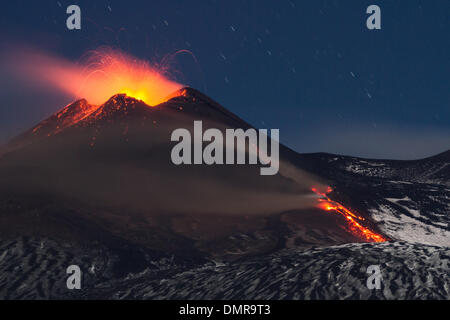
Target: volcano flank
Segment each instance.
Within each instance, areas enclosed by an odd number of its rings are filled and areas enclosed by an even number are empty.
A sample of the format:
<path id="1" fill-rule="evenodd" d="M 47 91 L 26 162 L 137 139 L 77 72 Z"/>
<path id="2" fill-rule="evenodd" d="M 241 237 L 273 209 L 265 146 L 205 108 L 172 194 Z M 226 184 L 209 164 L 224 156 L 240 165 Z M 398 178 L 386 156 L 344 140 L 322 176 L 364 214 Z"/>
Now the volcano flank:
<path id="1" fill-rule="evenodd" d="M 96 262 L 100 266 L 102 277 L 118 279 L 150 269 L 169 265 L 187 269 L 207 263 L 238 263 L 247 259 L 257 259 L 289 250 L 312 250 L 348 244 L 394 240 L 408 241 L 408 232 L 393 221 L 407 218 L 420 243 L 440 246 L 448 240 L 448 221 L 440 216 L 448 204 L 448 157 L 444 156 L 412 162 L 373 161 L 325 154 L 302 155 L 280 144 L 280 163 L 278 175 L 260 176 L 258 166 L 247 164 L 186 166 L 173 164 L 170 157 L 172 147 L 171 134 L 177 128 L 191 128 L 194 121 L 201 120 L 205 129 L 216 128 L 223 132 L 228 128 L 248 130 L 252 126 L 197 90 L 185 87 L 167 97 L 166 101 L 154 106 L 124 94 L 117 94 L 101 105 L 94 105 L 83 99 L 74 102 L 12 140 L 0 150 L 0 228 L 1 240 L 13 246 L 25 243 L 32 252 L 39 242 L 66 244 L 66 248 L 57 255 L 62 267 L 75 251 L 88 260 L 78 262 L 84 266 L 90 258 L 99 254 L 107 258 Z M 430 187 L 440 201 L 429 203 L 427 216 L 418 205 Z M 53 283 L 54 288 L 42 296 L 66 297 L 61 284 Z M 3 292 L 4 297 L 14 297 L 17 288 L 12 287 Z M 87 280 L 92 288 L 98 285 L 95 272 Z M 435 227 L 435 235 L 429 238 L 423 230 Z M 94 293 L 100 297 L 112 297 L 101 290 Z M 423 179 L 419 188 L 414 182 L 419 176 Z M 40 295 L 31 289 L 28 293 L 32 298 Z"/>

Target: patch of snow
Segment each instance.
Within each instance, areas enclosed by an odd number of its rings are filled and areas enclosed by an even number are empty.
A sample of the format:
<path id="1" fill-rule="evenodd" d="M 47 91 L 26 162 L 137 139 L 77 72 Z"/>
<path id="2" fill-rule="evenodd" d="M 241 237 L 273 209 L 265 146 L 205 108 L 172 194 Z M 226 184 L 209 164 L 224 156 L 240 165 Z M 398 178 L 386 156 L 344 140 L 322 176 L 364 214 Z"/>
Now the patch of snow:
<path id="1" fill-rule="evenodd" d="M 409 197 L 405 196 L 405 197 L 400 199 L 394 198 L 385 198 L 386 200 L 395 204 L 411 213 L 413 216 L 418 218 L 421 216 L 420 211 L 414 208 L 411 208 L 405 205 L 406 204 L 401 204 L 398 202 L 411 202 L 413 205 L 414 203 Z"/>
<path id="2" fill-rule="evenodd" d="M 378 209 L 371 209 L 369 210 L 373 218 L 378 224 L 381 230 L 388 236 L 393 239 L 406 241 L 414 243 L 418 243 L 448 247 L 450 247 L 450 232 L 442 228 L 439 228 L 403 214 L 397 212 L 387 205 L 380 205 Z"/>
<path id="3" fill-rule="evenodd" d="M 387 181 L 394 184 L 413 184 L 413 183 L 405 181 Z"/>

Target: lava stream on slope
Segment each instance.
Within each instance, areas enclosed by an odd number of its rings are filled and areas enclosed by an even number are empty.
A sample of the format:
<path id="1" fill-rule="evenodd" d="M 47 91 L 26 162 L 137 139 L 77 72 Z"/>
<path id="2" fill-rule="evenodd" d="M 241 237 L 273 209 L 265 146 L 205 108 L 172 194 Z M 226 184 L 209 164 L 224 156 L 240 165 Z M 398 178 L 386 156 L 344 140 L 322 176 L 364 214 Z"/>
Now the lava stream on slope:
<path id="1" fill-rule="evenodd" d="M 348 222 L 350 231 L 356 235 L 370 242 L 383 242 L 388 241 L 388 239 L 379 234 L 372 231 L 368 228 L 363 226 L 360 222 L 365 220 L 364 218 L 354 213 L 350 210 L 346 208 L 341 204 L 337 202 L 332 200 L 326 195 L 332 191 L 332 190 L 329 186 L 326 193 L 324 193 L 319 191 L 318 189 L 314 188 L 311 189 L 313 192 L 320 196 L 318 206 L 320 208 L 327 211 L 332 211 L 342 215 Z"/>

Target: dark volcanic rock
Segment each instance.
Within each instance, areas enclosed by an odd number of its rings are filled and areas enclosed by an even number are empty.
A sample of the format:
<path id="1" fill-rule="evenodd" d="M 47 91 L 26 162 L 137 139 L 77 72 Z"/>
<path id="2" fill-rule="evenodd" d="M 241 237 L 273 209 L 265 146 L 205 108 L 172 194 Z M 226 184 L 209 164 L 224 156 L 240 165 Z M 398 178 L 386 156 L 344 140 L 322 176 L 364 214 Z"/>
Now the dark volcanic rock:
<path id="1" fill-rule="evenodd" d="M 206 96 L 190 87 L 177 92 L 166 102 L 154 107 L 121 94 L 114 96 L 101 106 L 90 105 L 85 99 L 75 102 L 12 141 L 0 151 L 0 299 L 339 299 L 449 299 L 450 195 L 450 151 L 427 159 L 412 161 L 375 160 L 326 154 L 299 154 L 280 144 L 280 173 L 275 176 L 259 176 L 259 167 L 247 165 L 225 166 L 175 166 L 170 160 L 170 133 L 177 128 L 191 128 L 194 120 L 202 120 L 205 128 L 247 128 L 251 126 Z M 362 217 L 359 223 L 393 241 L 364 245 L 365 238 L 353 233 L 344 217 L 317 207 L 318 197 L 310 187 L 334 187 L 329 196 Z M 79 265 L 83 272 L 82 290 L 71 291 L 66 288 L 67 266 Z M 379 265 L 383 277 L 381 290 L 368 290 L 366 268 L 371 265 Z"/>
<path id="2" fill-rule="evenodd" d="M 57 243 L 50 240 L 20 239 L 16 241 L 2 241 L 0 260 L 0 296 L 4 299 L 180 299 L 369 299 L 450 299 L 449 274 L 450 249 L 404 242 L 391 242 L 371 244 L 353 244 L 305 250 L 293 249 L 280 251 L 274 254 L 232 263 L 208 263 L 200 265 L 179 265 L 171 258 L 145 259 L 146 267 L 142 271 L 121 276 L 113 272 L 118 260 L 116 252 L 103 248 L 76 248 L 69 244 Z M 82 289 L 73 291 L 66 289 L 65 282 L 67 275 L 64 270 L 71 264 L 78 264 L 83 271 Z M 367 284 L 367 268 L 371 265 L 379 265 L 382 277 L 380 289 L 368 289 Z"/>

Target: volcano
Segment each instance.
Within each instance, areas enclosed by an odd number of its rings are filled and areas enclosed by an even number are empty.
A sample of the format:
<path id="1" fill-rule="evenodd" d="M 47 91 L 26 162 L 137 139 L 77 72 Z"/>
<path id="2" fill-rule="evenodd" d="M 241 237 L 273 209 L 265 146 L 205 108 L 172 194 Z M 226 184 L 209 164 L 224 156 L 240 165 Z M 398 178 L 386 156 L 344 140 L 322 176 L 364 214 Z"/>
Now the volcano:
<path id="1" fill-rule="evenodd" d="M 432 158 L 415 161 L 393 161 L 371 160 L 324 154 L 300 154 L 280 144 L 280 170 L 276 176 L 260 176 L 258 165 L 178 166 L 170 162 L 171 134 L 175 129 L 192 127 L 193 121 L 201 120 L 205 129 L 252 128 L 249 124 L 197 90 L 185 87 L 168 96 L 163 103 L 153 106 L 125 94 L 117 94 L 101 105 L 94 105 L 83 99 L 74 102 L 9 142 L 0 151 L 0 230 L 2 247 L 6 253 L 0 257 L 0 269 L 5 287 L 0 292 L 2 298 L 32 297 L 90 297 L 113 298 L 117 288 L 132 288 L 142 281 L 141 275 L 145 274 L 153 293 L 143 289 L 126 291 L 128 298 L 147 296 L 157 298 L 171 289 L 157 284 L 167 272 L 176 277 L 189 270 L 207 278 L 198 268 L 227 266 L 227 273 L 247 266 L 251 271 L 257 263 L 270 264 L 270 258 L 293 260 L 292 255 L 302 251 L 303 259 L 320 259 L 325 256 L 331 261 L 334 253 L 341 264 L 346 251 L 361 260 L 363 247 L 373 255 L 405 249 L 405 262 L 415 256 L 411 252 L 425 251 L 438 256 L 448 255 L 450 229 L 448 225 L 449 152 Z M 65 265 L 78 264 L 86 270 L 86 291 L 70 292 L 65 287 Z M 276 297 L 263 286 L 239 295 L 227 295 L 205 288 L 204 298 L 239 298 Z M 36 275 L 42 272 L 42 261 L 50 256 L 53 262 L 43 278 L 46 290 L 42 291 Z M 187 287 L 184 294 L 167 296 L 171 298 L 193 298 L 196 292 Z M 26 288 L 11 280 L 23 277 L 23 271 L 29 282 Z M 11 270 L 10 265 L 22 261 L 24 271 Z M 437 292 L 445 296 L 449 290 L 441 285 Z M 339 293 L 329 293 L 324 298 L 340 297 Z M 406 241 L 408 250 L 396 241 Z M 311 267 L 310 274 L 316 274 L 318 269 Z M 356 295 L 362 288 L 351 288 Z M 383 247 L 368 247 L 385 242 Z M 50 271 L 62 277 L 50 276 Z"/>

